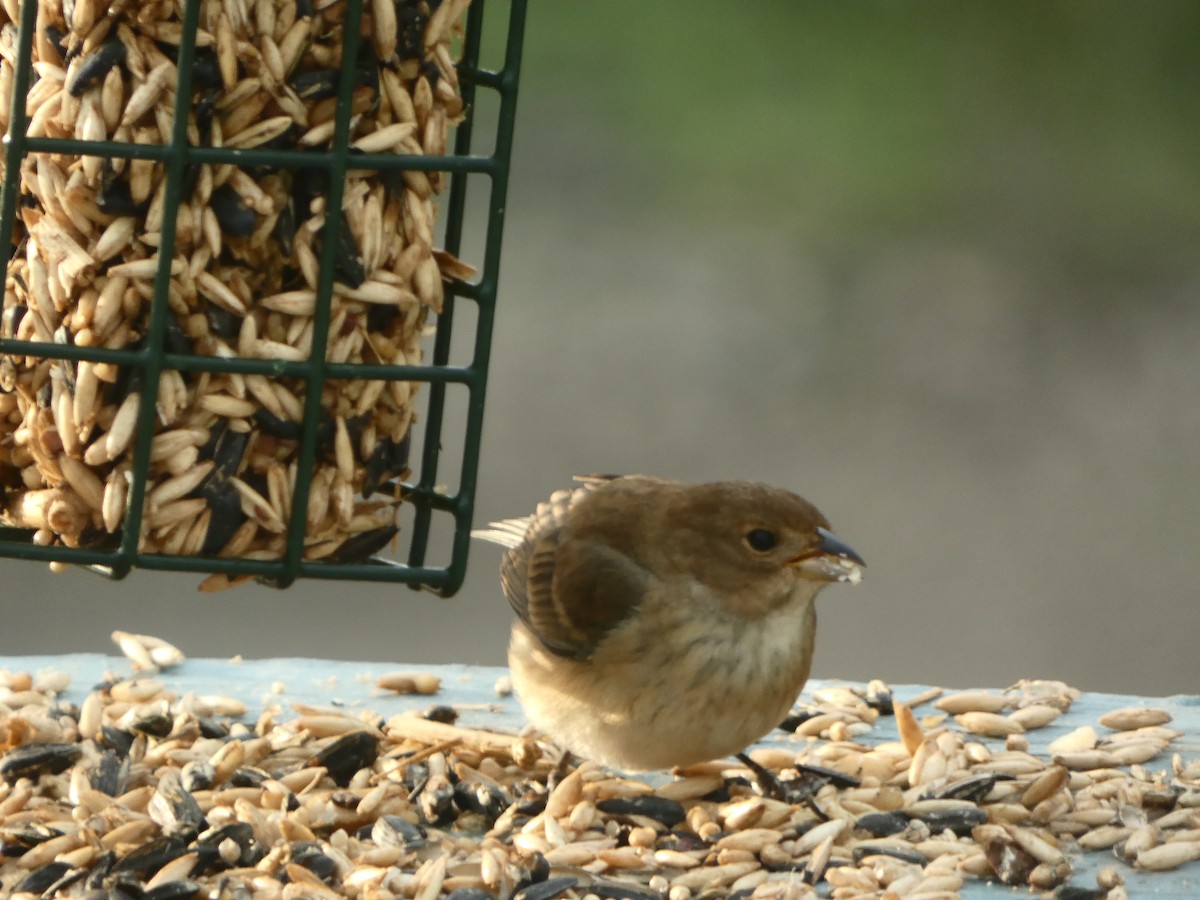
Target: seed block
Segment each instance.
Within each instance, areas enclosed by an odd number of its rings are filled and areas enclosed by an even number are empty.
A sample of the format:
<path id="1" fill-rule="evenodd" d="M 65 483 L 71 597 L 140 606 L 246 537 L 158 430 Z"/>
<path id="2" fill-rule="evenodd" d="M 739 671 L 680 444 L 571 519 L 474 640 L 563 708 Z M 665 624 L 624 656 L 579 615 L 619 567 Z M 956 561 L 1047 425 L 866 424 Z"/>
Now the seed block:
<path id="1" fill-rule="evenodd" d="M 438 204 L 445 172 L 349 168 L 342 181 L 340 209 L 328 209 L 342 62 L 354 55 L 348 143 L 353 154 L 446 155 L 449 131 L 465 118 L 455 61 L 468 0 L 367 0 L 358 34 L 345 33 L 347 0 L 201 0 L 188 98 L 178 97 L 185 10 L 183 1 L 40 0 L 26 108 L 28 136 L 108 143 L 118 155 L 31 151 L 6 178 L 19 179 L 18 213 L 5 280 L 0 337 L 72 346 L 170 354 L 190 362 L 161 370 L 155 391 L 148 393 L 141 366 L 13 354 L 0 357 L 0 523 L 34 529 L 36 543 L 114 548 L 126 526 L 137 424 L 148 403 L 153 405 L 153 433 L 138 546 L 141 552 L 273 560 L 283 553 L 297 478 L 308 376 L 296 367 L 276 375 L 205 370 L 205 359 L 251 359 L 303 365 L 316 356 L 337 364 L 410 365 L 423 362 L 423 339 L 443 306 L 445 281 L 472 277 L 474 270 L 437 246 Z M 418 397 L 410 381 L 362 378 L 327 383 L 320 397 L 315 470 L 302 475 L 311 486 L 305 521 L 305 559 L 363 560 L 393 537 Z M 169 146 L 177 112 L 187 115 L 187 144 L 217 150 L 283 150 L 312 155 L 313 163 L 246 164 L 236 155 L 198 157 L 184 166 L 179 208 L 168 209 L 169 164 L 119 152 L 119 145 Z M 0 128 L 7 128 L 17 65 L 17 3 L 0 3 Z M 332 295 L 322 298 L 321 258 L 330 239 L 336 242 Z M 148 347 L 153 304 L 167 305 L 163 347 Z M 329 303 L 328 339 L 318 347 L 313 326 L 321 303 Z M 155 300 L 157 278 L 168 269 L 166 297 Z M 174 240 L 164 242 L 164 226 L 174 217 Z"/>

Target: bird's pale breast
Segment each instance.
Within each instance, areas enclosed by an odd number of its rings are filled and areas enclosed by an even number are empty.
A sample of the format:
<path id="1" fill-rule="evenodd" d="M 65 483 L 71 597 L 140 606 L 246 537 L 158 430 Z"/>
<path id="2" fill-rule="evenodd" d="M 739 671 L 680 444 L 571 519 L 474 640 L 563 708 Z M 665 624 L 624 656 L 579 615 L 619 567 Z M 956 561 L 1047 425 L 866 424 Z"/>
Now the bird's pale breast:
<path id="1" fill-rule="evenodd" d="M 711 605 L 675 602 L 657 603 L 651 597 L 632 620 L 608 635 L 593 657 L 583 661 L 563 658 L 547 651 L 522 624 L 514 628 L 509 654 L 514 684 L 532 723 L 556 741 L 581 756 L 626 770 L 647 770 L 694 763 L 738 752 L 770 731 L 784 718 L 807 678 L 815 625 L 811 591 L 804 585 L 792 602 L 762 618 L 714 621 Z"/>

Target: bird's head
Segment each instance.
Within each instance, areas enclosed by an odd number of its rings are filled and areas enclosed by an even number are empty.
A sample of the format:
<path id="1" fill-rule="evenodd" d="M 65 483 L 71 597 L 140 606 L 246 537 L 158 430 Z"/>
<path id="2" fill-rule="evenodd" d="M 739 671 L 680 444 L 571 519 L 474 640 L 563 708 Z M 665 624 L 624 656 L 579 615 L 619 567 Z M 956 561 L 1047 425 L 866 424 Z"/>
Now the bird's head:
<path id="1" fill-rule="evenodd" d="M 678 535 L 677 564 L 717 595 L 738 599 L 733 603 L 764 611 L 797 598 L 807 603 L 823 585 L 833 582 L 859 583 L 866 565 L 858 553 L 831 533 L 828 521 L 811 503 L 788 491 L 755 483 L 727 482 L 694 486 L 678 495 L 669 516 L 671 530 Z"/>

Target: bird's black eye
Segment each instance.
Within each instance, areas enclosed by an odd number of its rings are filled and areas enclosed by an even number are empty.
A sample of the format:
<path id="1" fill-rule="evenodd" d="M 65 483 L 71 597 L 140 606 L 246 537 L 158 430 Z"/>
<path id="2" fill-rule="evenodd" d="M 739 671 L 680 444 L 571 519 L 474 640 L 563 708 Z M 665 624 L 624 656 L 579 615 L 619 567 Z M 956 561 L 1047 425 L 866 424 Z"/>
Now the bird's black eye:
<path id="1" fill-rule="evenodd" d="M 769 530 L 761 528 L 754 528 L 745 535 L 745 539 L 748 545 L 754 550 L 760 552 L 766 552 L 774 548 L 778 543 L 778 538 L 776 534 Z"/>

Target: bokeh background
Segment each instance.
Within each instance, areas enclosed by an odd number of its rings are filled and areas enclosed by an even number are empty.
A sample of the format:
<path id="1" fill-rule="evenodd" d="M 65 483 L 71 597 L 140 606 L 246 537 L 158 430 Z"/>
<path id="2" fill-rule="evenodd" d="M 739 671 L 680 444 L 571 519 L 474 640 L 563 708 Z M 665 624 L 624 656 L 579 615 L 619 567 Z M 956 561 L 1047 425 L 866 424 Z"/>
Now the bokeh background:
<path id="1" fill-rule="evenodd" d="M 478 498 L 479 520 L 523 513 L 576 472 L 638 471 L 692 480 L 747 478 L 788 486 L 814 500 L 871 565 L 863 585 L 824 592 L 815 676 L 1000 687 L 1022 677 L 1058 677 L 1084 688 L 1146 694 L 1200 692 L 1200 162 L 1199 6 L 1190 0 L 1120 2 L 722 3 L 687 0 L 607 0 L 603 3 L 533 3 L 529 18 Z M 78 571 L 53 576 L 39 563 L 0 562 L 0 654 L 111 650 L 111 629 L 145 630 L 177 642 L 189 655 L 502 663 L 510 615 L 496 585 L 497 549 L 477 546 L 463 592 L 446 600 L 390 586 L 307 583 L 283 592 L 252 586 L 214 596 L 196 593 L 194 576 L 138 573 L 118 584 Z M 497 60 L 506 3 L 487 0 Z"/>

